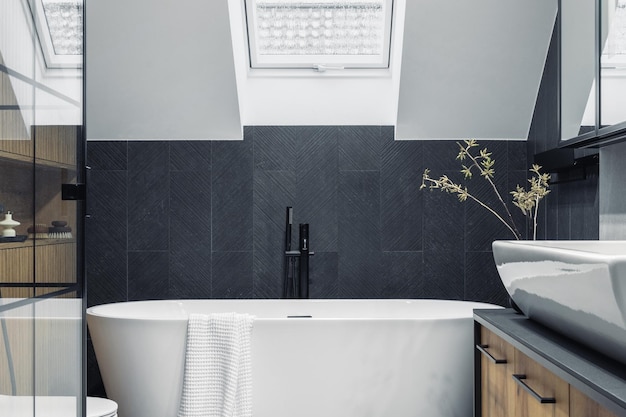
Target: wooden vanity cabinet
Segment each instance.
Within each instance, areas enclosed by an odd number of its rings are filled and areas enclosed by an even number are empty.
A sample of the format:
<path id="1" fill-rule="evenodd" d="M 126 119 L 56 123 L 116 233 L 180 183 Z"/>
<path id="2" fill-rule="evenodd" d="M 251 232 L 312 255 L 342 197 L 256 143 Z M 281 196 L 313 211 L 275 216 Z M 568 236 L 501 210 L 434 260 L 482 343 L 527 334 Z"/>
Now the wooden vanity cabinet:
<path id="1" fill-rule="evenodd" d="M 611 409 L 605 407 L 583 392 L 591 392 L 595 396 L 594 387 L 587 381 L 578 383 L 576 377 L 560 377 L 546 367 L 551 367 L 549 360 L 536 355 L 527 346 L 515 345 L 484 326 L 476 322 L 475 370 L 476 374 L 475 401 L 475 417 L 611 417 L 626 416 L 626 410 L 623 403 L 613 404 L 611 398 L 605 398 Z M 626 396 L 626 379 L 623 380 L 623 387 L 619 386 L 621 379 L 616 378 L 610 382 L 614 388 Z M 580 358 L 583 363 L 588 358 Z M 618 398 L 621 402 L 626 398 Z M 567 370 L 567 365 L 562 368 Z"/>
<path id="2" fill-rule="evenodd" d="M 538 417 L 542 416 L 567 417 L 569 400 L 568 387 L 566 383 L 519 351 L 489 330 L 481 327 L 481 341 L 476 347 L 481 353 L 480 367 L 481 383 L 481 399 L 482 417 Z"/>

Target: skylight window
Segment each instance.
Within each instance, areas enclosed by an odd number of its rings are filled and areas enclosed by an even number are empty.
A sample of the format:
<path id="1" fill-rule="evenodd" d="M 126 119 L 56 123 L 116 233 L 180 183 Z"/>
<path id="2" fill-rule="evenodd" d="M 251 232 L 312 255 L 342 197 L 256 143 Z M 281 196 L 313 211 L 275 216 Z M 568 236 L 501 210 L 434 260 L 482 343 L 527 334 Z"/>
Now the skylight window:
<path id="1" fill-rule="evenodd" d="M 83 43 L 83 0 L 32 0 L 36 26 L 47 67 L 54 68 L 77 68 L 82 65 Z"/>
<path id="2" fill-rule="evenodd" d="M 246 0 L 246 7 L 251 68 L 324 68 L 328 67 L 345 68 L 386 68 L 389 64 L 389 50 L 391 39 L 392 0 Z"/>

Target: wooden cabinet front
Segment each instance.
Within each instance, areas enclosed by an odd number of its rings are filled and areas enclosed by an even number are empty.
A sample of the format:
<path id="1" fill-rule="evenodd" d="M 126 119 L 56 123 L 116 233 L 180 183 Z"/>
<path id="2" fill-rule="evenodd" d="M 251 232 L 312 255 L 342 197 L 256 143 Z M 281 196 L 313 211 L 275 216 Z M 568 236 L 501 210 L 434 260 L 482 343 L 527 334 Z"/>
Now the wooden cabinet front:
<path id="1" fill-rule="evenodd" d="M 616 415 L 588 397 L 576 388 L 570 385 L 570 417 L 617 417 Z"/>
<path id="2" fill-rule="evenodd" d="M 512 397 L 510 392 L 513 388 L 509 380 L 511 371 L 510 370 L 514 360 L 514 351 L 513 347 L 494 334 L 483 327 L 481 330 L 481 342 L 477 347 L 480 351 L 482 355 L 481 366 L 481 383 L 482 387 L 481 394 L 482 416 L 487 417 L 507 417 L 513 415 L 514 406 L 513 401 L 508 400 Z"/>
<path id="3" fill-rule="evenodd" d="M 475 348 L 480 352 L 477 370 L 480 374 L 477 400 L 481 406 L 476 408 L 476 415 L 484 417 L 616 417 L 618 416 L 591 399 L 575 387 L 569 384 L 503 339 L 484 327 L 480 326 L 479 339 Z"/>
<path id="4" fill-rule="evenodd" d="M 519 351 L 515 349 L 515 363 L 511 377 L 515 384 L 515 417 L 569 417 L 569 385 L 549 371 Z"/>

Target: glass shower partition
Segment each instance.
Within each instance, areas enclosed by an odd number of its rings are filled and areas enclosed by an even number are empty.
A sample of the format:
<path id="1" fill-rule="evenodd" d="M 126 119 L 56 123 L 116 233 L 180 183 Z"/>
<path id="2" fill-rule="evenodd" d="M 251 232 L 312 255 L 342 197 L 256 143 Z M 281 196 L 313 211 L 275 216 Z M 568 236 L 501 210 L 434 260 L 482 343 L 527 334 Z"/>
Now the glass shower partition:
<path id="1" fill-rule="evenodd" d="M 84 372 L 85 342 L 83 258 L 82 249 L 84 203 L 80 201 L 84 174 L 82 38 L 82 0 L 1 0 L 0 5 L 0 416 L 33 417 L 48 415 L 85 417 Z"/>

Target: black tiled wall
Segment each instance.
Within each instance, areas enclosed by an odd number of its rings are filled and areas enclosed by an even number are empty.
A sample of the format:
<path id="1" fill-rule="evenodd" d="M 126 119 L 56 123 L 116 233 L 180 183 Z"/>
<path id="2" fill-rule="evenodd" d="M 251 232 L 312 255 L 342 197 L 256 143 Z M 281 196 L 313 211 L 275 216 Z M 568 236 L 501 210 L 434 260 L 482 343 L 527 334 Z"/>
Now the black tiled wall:
<path id="1" fill-rule="evenodd" d="M 393 127 L 368 126 L 246 127 L 243 141 L 89 142 L 87 149 L 89 170 L 86 256 L 89 305 L 128 300 L 179 298 L 280 298 L 285 207 L 294 206 L 294 223 L 310 223 L 311 247 L 311 298 L 432 298 L 478 300 L 506 305 L 508 299 L 497 275 L 490 250 L 492 240 L 513 238 L 506 229 L 474 202 L 460 203 L 455 196 L 436 191 L 419 190 L 423 168 L 461 180 L 455 141 L 393 141 Z M 504 194 L 526 180 L 526 142 L 491 141 L 480 144 L 492 150 L 496 163 L 496 179 Z M 89 370 L 89 394 L 103 394 L 92 353 Z M 479 177 L 468 184 L 484 200 L 494 202 L 487 184 Z M 293 240 L 297 245 L 297 226 Z"/>
<path id="2" fill-rule="evenodd" d="M 89 142 L 88 222 L 87 261 L 90 305 L 117 301 L 162 298 L 280 298 L 282 286 L 281 269 L 285 206 L 294 206 L 295 223 L 308 222 L 311 230 L 311 249 L 316 253 L 311 262 L 311 296 L 315 298 L 433 298 L 464 299 L 503 303 L 507 301 L 489 257 L 491 240 L 511 237 L 505 228 L 472 202 L 460 203 L 454 196 L 437 191 L 419 190 L 423 169 L 430 168 L 433 175 L 446 174 L 460 179 L 457 146 L 453 141 L 393 141 L 393 127 L 368 126 L 346 127 L 247 127 L 243 142 Z M 505 193 L 525 180 L 525 142 L 490 141 L 484 143 L 496 156 L 497 181 Z M 470 181 L 470 187 L 487 201 L 493 202 L 488 184 L 479 178 Z M 297 226 L 293 240 L 297 242 Z"/>

